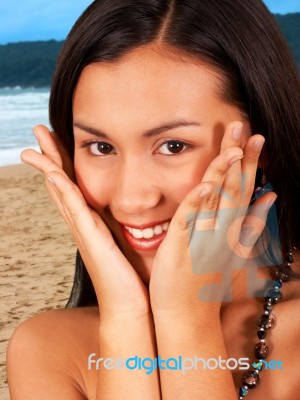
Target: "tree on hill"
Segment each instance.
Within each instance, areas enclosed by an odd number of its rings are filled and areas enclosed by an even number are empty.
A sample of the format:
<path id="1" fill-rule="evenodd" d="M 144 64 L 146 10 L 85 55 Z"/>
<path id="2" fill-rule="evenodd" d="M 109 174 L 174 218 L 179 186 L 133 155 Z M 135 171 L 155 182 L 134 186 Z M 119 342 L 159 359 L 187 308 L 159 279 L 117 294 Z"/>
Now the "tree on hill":
<path id="1" fill-rule="evenodd" d="M 51 80 L 56 60 L 63 43 L 62 41 L 49 40 L 51 41 L 24 42 L 12 43 L 0 47 L 0 87 L 10 86 L 17 86 L 28 87 L 32 86 L 37 87 L 46 87 L 50 85 Z"/>

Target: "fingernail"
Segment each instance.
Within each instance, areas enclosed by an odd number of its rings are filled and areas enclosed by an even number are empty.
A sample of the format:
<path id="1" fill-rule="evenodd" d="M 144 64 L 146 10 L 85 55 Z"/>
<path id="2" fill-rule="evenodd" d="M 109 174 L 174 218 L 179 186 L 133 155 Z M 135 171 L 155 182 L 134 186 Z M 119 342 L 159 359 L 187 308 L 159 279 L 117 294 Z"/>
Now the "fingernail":
<path id="1" fill-rule="evenodd" d="M 241 138 L 242 128 L 243 130 L 243 125 L 237 125 L 239 126 L 235 126 L 232 133 L 232 137 L 236 140 L 239 140 Z"/>
<path id="2" fill-rule="evenodd" d="M 256 150 L 260 151 L 262 148 L 264 144 L 265 140 L 264 138 L 260 138 L 262 139 L 258 139 L 254 141 L 253 146 Z"/>
<path id="3" fill-rule="evenodd" d="M 238 156 L 234 157 L 229 161 L 229 165 L 232 165 L 243 158 L 243 156 L 239 156 L 237 157 Z"/>
<path id="4" fill-rule="evenodd" d="M 204 188 L 206 189 L 202 189 L 199 194 L 199 195 L 202 199 L 204 197 L 212 191 L 212 189 Z"/>

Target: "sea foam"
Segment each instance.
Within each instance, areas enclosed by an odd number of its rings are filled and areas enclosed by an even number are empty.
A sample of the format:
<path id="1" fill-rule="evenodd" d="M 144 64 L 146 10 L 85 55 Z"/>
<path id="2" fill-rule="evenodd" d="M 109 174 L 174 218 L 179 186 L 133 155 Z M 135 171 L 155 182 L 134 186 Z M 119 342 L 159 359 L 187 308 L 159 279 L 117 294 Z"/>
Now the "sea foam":
<path id="1" fill-rule="evenodd" d="M 0 166 L 20 163 L 20 152 L 26 148 L 37 148 L 36 140 L 32 132 L 32 128 L 38 124 L 43 124 L 49 127 L 48 112 L 49 89 L 35 89 L 31 88 L 25 89 L 16 88 L 12 89 L 8 88 L 0 89 Z"/>

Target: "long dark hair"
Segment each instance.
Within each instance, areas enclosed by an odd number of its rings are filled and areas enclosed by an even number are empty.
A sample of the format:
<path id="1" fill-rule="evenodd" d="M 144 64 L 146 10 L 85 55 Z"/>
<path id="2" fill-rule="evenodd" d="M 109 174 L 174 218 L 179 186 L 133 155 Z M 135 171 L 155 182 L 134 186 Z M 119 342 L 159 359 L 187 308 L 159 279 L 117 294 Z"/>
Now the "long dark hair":
<path id="1" fill-rule="evenodd" d="M 265 173 L 278 195 L 277 203 L 280 232 L 283 249 L 287 250 L 292 245 L 299 247 L 300 235 L 299 229 L 300 179 L 300 86 L 298 69 L 277 25 L 269 11 L 261 0 L 96 0 L 88 7 L 75 24 L 68 36 L 59 58 L 53 80 L 50 98 L 50 121 L 72 158 L 74 150 L 72 107 L 73 93 L 83 68 L 93 62 L 110 61 L 115 62 L 136 47 L 153 43 L 158 43 L 207 63 L 220 72 L 224 79 L 223 92 L 223 100 L 237 106 L 247 114 L 253 132 L 263 134 L 266 139 L 264 154 L 266 163 Z M 75 278 L 74 286 L 67 306 L 81 306 L 97 303 L 93 285 L 79 254 L 77 254 Z"/>

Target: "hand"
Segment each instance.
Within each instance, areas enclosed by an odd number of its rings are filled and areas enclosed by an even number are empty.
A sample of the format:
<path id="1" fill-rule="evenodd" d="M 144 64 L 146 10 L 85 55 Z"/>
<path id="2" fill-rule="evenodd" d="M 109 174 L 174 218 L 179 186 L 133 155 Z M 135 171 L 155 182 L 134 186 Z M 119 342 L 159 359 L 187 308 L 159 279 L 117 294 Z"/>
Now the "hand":
<path id="1" fill-rule="evenodd" d="M 118 317 L 127 319 L 129 313 L 132 318 L 142 316 L 149 313 L 150 308 L 148 291 L 135 271 L 124 256 L 113 239 L 109 230 L 99 215 L 88 206 L 80 190 L 72 180 L 74 176 L 70 167 L 67 174 L 63 167 L 63 159 L 65 165 L 70 166 L 70 161 L 66 156 L 66 152 L 59 143 L 57 136 L 53 136 L 46 127 L 40 125 L 35 128 L 35 132 L 42 154 L 32 150 L 25 150 L 21 155 L 22 161 L 31 165 L 36 168 L 44 174 L 47 189 L 54 203 L 67 224 L 79 250 L 94 286 L 98 300 L 100 311 L 101 319 Z"/>
<path id="2" fill-rule="evenodd" d="M 242 124 L 238 122 L 233 122 L 226 128 L 219 156 L 214 159 L 206 170 L 201 182 L 188 194 L 180 205 L 172 219 L 167 235 L 158 250 L 154 261 L 149 288 L 152 310 L 155 315 L 185 318 L 191 321 L 197 320 L 201 321 L 205 307 L 209 312 L 214 309 L 218 312 L 232 278 L 231 272 L 233 268 L 243 268 L 254 255 L 257 250 L 258 240 L 264 228 L 269 208 L 276 199 L 275 193 L 270 192 L 259 198 L 249 209 L 249 204 L 254 188 L 258 159 L 265 139 L 259 135 L 254 135 L 249 138 L 243 151 L 241 147 L 241 139 L 236 140 L 233 136 L 233 130 Z M 211 282 L 211 276 L 215 273 L 221 274 L 222 284 L 218 286 L 213 285 L 207 287 L 211 290 L 206 292 L 204 298 L 199 299 L 199 289 L 208 282 Z"/>

